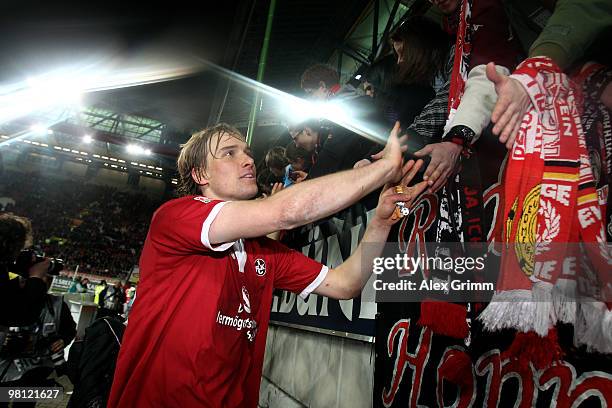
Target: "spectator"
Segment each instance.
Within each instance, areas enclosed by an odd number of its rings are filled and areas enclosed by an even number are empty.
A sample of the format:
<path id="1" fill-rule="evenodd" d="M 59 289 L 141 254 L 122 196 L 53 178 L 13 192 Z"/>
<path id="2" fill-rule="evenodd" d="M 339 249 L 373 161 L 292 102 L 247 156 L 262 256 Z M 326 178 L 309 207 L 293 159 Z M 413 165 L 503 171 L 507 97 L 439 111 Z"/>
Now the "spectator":
<path id="1" fill-rule="evenodd" d="M 34 264 L 26 271 L 20 271 L 24 277 L 12 272 L 13 264 L 21 250 L 32 243 L 32 226 L 28 219 L 9 214 L 0 214 L 0 326 L 24 326 L 33 324 L 37 319 L 44 305 L 47 288 L 44 281 L 49 265 L 48 260 Z"/>
<path id="2" fill-rule="evenodd" d="M 286 156 L 285 148 L 279 146 L 275 146 L 268 151 L 265 156 L 265 163 L 268 168 L 277 178 L 284 178 L 288 168 L 289 162 Z"/>
<path id="3" fill-rule="evenodd" d="M 373 147 L 374 143 L 359 135 L 333 123 L 324 123 L 324 126 L 312 126 L 312 123 L 302 125 L 299 133 L 294 138 L 295 143 L 309 151 L 315 150 L 318 154 L 307 177 L 312 178 L 351 168 L 355 162 L 366 155 Z M 354 119 L 370 122 L 372 127 L 377 127 L 376 124 L 381 125 L 381 121 L 376 119 L 375 107 L 371 98 L 360 94 L 352 85 L 348 84 L 343 86 L 339 85 L 339 75 L 332 67 L 322 64 L 315 64 L 304 71 L 301 80 L 301 87 L 310 98 L 317 103 L 332 101 L 340 105 L 346 110 L 361 113 Z M 387 133 L 383 126 L 378 126 L 380 135 Z"/>
<path id="4" fill-rule="evenodd" d="M 121 282 L 117 281 L 113 286 L 107 285 L 107 287 L 101 291 L 99 298 L 100 314 L 102 316 L 115 315 L 123 313 L 123 305 L 125 302 L 125 294 Z"/>
<path id="5" fill-rule="evenodd" d="M 141 194 L 126 193 L 110 187 L 92 185 L 33 174 L 24 174 L 6 170 L 0 178 L 0 196 L 10 198 L 8 206 L 17 214 L 31 218 L 34 222 L 37 240 L 33 243 L 42 249 L 47 255 L 62 258 L 68 269 L 74 269 L 78 264 L 80 272 L 110 276 L 125 276 L 137 261 L 140 249 L 148 228 L 148 219 L 159 203 Z M 15 202 L 14 207 L 10 200 Z"/>
<path id="6" fill-rule="evenodd" d="M 294 183 L 303 181 L 307 176 L 311 166 L 312 165 L 310 159 L 311 156 L 307 150 L 298 146 L 295 144 L 290 144 L 286 149 L 286 155 L 289 165 L 285 175 L 284 186 L 287 187 Z"/>
<path id="7" fill-rule="evenodd" d="M 46 379 L 55 369 L 58 376 L 63 375 L 65 368 L 65 362 L 63 356 L 65 347 L 71 343 L 76 334 L 76 326 L 69 308 L 61 296 L 46 294 L 44 304 L 36 325 L 34 345 L 34 349 L 31 355 L 25 353 L 14 359 L 6 360 L 0 359 L 0 370 L 5 374 L 1 380 L 4 387 L 41 387 L 58 386 L 54 381 Z M 43 279 L 47 289 L 51 286 L 52 278 L 46 275 Z M 11 342 L 10 335 L 7 339 L 7 344 Z M 32 407 L 36 404 L 32 403 Z"/>
<path id="8" fill-rule="evenodd" d="M 424 17 L 419 16 L 410 18 L 401 24 L 391 35 L 391 41 L 396 59 L 396 63 L 385 87 L 387 91 L 386 95 L 378 95 L 377 99 L 388 99 L 389 104 L 386 108 L 386 118 L 391 125 L 398 119 L 403 126 L 411 124 L 416 116 L 435 95 L 433 87 L 436 78 L 440 82 L 450 46 L 450 40 L 447 34 L 434 22 Z"/>
<path id="9" fill-rule="evenodd" d="M 599 55 L 607 52 L 605 37 L 602 41 L 596 42 L 604 34 L 608 34 L 612 24 L 612 3 L 608 2 L 560 0 L 555 3 L 553 13 L 540 33 L 521 36 L 524 46 L 529 49 L 528 57 L 546 56 L 552 59 L 562 70 L 566 70 L 586 56 L 605 60 L 609 55 Z M 516 79 L 509 77 L 507 72 L 501 73 L 495 70 L 495 64 L 490 64 L 487 68 L 487 78 L 494 83 L 498 97 L 495 102 L 495 107 L 490 118 L 495 124 L 493 132 L 508 149 L 512 148 L 520 124 L 531 103 L 526 91 Z M 508 1 L 506 5 L 510 11 L 512 25 L 522 34 L 529 30 L 524 27 L 534 27 L 521 15 L 520 6 L 516 1 Z M 612 110 L 612 82 L 601 93 L 601 101 Z M 601 42 L 605 43 L 602 50 L 590 46 L 594 44 L 602 46 Z M 532 44 L 528 41 L 537 35 Z"/>
<path id="10" fill-rule="evenodd" d="M 95 286 L 94 291 L 94 302 L 97 304 L 99 304 L 100 294 L 107 286 L 107 284 L 106 280 L 103 279 L 99 284 Z"/>
<path id="11" fill-rule="evenodd" d="M 490 61 L 495 61 L 499 72 L 507 73 L 519 62 L 521 54 L 518 42 L 512 35 L 501 0 L 485 0 L 478 2 L 467 12 L 469 3 L 464 3 L 459 0 L 432 0 L 446 16 L 446 25 L 460 40 L 461 47 L 455 47 L 453 58 L 454 62 L 451 82 L 447 83 L 449 94 L 447 106 L 442 117 L 446 118 L 446 112 L 450 113 L 440 143 L 431 143 L 414 154 L 418 157 L 430 156 L 431 160 L 422 177 L 431 185 L 430 191 L 436 191 L 444 185 L 452 173 L 456 172 L 459 158 L 462 153 L 468 155 L 472 147 L 490 121 L 495 99 L 495 90 L 493 84 L 486 79 L 486 64 Z M 467 11 L 463 14 L 462 7 Z"/>

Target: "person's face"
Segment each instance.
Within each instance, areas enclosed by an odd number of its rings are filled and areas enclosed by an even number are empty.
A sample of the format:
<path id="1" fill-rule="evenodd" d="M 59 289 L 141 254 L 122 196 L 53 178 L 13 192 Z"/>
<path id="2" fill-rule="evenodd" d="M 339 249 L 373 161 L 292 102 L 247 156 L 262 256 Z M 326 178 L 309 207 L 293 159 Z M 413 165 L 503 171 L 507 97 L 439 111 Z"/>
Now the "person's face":
<path id="1" fill-rule="evenodd" d="M 293 139 L 296 146 L 303 148 L 309 152 L 315 151 L 314 150 L 318 141 L 318 133 L 306 126 L 302 131 L 298 132 L 295 138 Z"/>
<path id="2" fill-rule="evenodd" d="M 307 95 L 308 99 L 319 101 L 324 101 L 328 99 L 329 94 L 329 90 L 324 82 L 320 80 L 318 88 L 304 88 L 304 91 Z"/>
<path id="3" fill-rule="evenodd" d="M 403 48 L 404 44 L 403 41 L 395 41 L 395 39 L 392 43 L 394 51 L 395 51 L 397 58 L 397 64 L 401 63 L 403 60 Z"/>
<path id="4" fill-rule="evenodd" d="M 284 172 L 285 172 L 284 168 L 269 167 L 269 169 L 273 175 L 277 177 L 281 177 L 284 176 Z"/>
<path id="5" fill-rule="evenodd" d="M 430 0 L 430 2 L 439 8 L 443 14 L 448 15 L 450 15 L 454 13 L 457 9 L 459 5 L 459 0 Z"/>
<path id="6" fill-rule="evenodd" d="M 224 200 L 245 200 L 253 198 L 258 192 L 256 180 L 256 171 L 250 150 L 245 142 L 230 134 L 222 134 L 215 152 L 209 152 L 207 160 L 208 164 L 202 179 L 198 180 L 197 175 L 192 172 L 195 181 L 202 185 L 203 192 L 207 197 Z M 213 140 L 212 146 L 216 145 Z"/>
<path id="7" fill-rule="evenodd" d="M 291 168 L 295 171 L 306 171 L 306 168 L 304 159 L 300 158 L 299 157 L 296 161 L 289 163 L 291 164 Z"/>

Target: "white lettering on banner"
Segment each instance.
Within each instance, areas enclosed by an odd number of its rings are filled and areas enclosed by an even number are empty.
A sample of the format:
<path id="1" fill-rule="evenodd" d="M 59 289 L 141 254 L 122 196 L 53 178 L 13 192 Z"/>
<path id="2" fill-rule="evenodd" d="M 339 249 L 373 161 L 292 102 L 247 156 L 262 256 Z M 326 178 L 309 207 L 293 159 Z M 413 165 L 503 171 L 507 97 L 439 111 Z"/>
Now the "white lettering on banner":
<path id="1" fill-rule="evenodd" d="M 293 307 L 295 303 L 296 297 L 295 293 L 284 291 L 282 297 L 279 312 L 280 313 L 289 313 Z"/>
<path id="2" fill-rule="evenodd" d="M 339 303 L 342 312 L 346 318 L 350 321 L 352 321 L 353 304 L 354 300 L 352 299 L 348 299 L 350 300 L 340 300 Z"/>
<path id="3" fill-rule="evenodd" d="M 551 280 L 552 278 L 550 272 L 553 272 L 557 263 L 556 261 L 552 260 L 551 261 L 539 262 L 535 262 L 534 267 L 534 271 L 533 276 L 537 278 L 541 278 L 547 280 Z"/>
<path id="4" fill-rule="evenodd" d="M 319 314 L 319 316 L 326 317 L 330 316 L 329 315 L 328 310 L 328 304 L 329 298 L 327 297 L 322 296 L 322 300 L 321 307 Z"/>
<path id="5" fill-rule="evenodd" d="M 566 275 L 575 276 L 576 272 L 576 257 L 566 257 L 563 262 L 563 274 Z"/>
<path id="6" fill-rule="evenodd" d="M 582 208 L 578 209 L 578 217 L 582 228 L 585 228 L 592 224 L 601 220 L 601 214 L 599 208 L 595 206 L 588 206 L 590 207 Z"/>
<path id="7" fill-rule="evenodd" d="M 311 294 L 307 297 L 307 301 L 306 301 L 300 297 L 297 297 L 296 300 L 297 311 L 300 316 L 304 316 L 306 314 L 313 316 L 317 316 L 317 302 L 318 296 L 315 294 Z"/>
<path id="8" fill-rule="evenodd" d="M 541 186 L 541 195 L 544 197 L 551 198 L 557 201 L 566 206 L 569 206 L 569 198 L 571 190 L 571 186 L 564 185 L 550 184 L 544 184 L 544 182 Z"/>
<path id="9" fill-rule="evenodd" d="M 305 300 L 292 293 L 283 291 L 281 295 L 274 295 L 270 312 L 280 314 L 293 315 L 297 318 L 304 316 L 330 317 L 329 310 L 329 298 L 312 293 Z M 332 315 L 340 324 L 344 319 L 348 322 L 354 322 L 358 320 L 374 320 L 377 308 L 374 300 L 375 296 L 374 290 L 370 287 L 366 287 L 362 293 L 361 302 L 356 306 L 355 299 L 343 300 L 332 300 Z M 332 268 L 336 267 L 344 261 L 338 235 L 331 235 L 326 237 L 320 236 L 319 239 L 302 248 L 302 253 Z M 342 236 L 348 240 L 342 242 L 350 246 L 350 253 L 354 253 L 359 243 L 359 232 L 366 227 L 357 223 L 350 228 L 350 237 Z M 322 235 L 318 226 L 316 231 L 310 230 L 309 237 L 313 238 L 317 235 Z M 363 220 L 373 212 L 373 209 L 364 217 L 358 217 Z M 365 293 L 369 288 L 371 293 L 369 295 Z M 326 254 L 325 260 L 322 258 Z M 367 301 L 364 299 L 372 299 Z"/>

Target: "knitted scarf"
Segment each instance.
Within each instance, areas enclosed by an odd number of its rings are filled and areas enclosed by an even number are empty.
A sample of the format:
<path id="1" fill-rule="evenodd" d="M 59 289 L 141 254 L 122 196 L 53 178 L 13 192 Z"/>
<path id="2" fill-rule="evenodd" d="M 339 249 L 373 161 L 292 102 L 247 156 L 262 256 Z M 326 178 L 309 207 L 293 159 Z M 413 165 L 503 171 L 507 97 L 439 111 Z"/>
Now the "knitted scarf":
<path id="1" fill-rule="evenodd" d="M 553 328 L 557 321 L 577 324 L 580 312 L 584 315 L 580 321 L 586 325 L 583 341 L 592 348 L 607 352 L 603 331 L 603 322 L 610 313 L 602 302 L 602 292 L 597 290 L 586 293 L 588 300 L 576 293 L 576 276 L 584 277 L 591 281 L 587 287 L 608 290 L 610 283 L 609 272 L 612 268 L 612 261 L 607 251 L 601 208 L 598 201 L 576 98 L 576 92 L 568 77 L 548 57 L 527 58 L 511 76 L 522 84 L 533 103 L 522 121 L 514 146 L 509 156 L 504 183 L 504 214 L 506 225 L 503 236 L 502 266 L 496 292 L 491 302 L 479 317 L 488 331 L 510 328 L 520 331 L 511 350 L 522 358 L 541 366 L 561 357 Z M 531 356 L 524 353 L 526 349 L 533 349 L 533 341 L 541 341 L 541 345 Z M 590 260 L 592 274 L 579 260 L 583 257 Z M 575 243 L 586 243 L 580 249 Z"/>
<path id="2" fill-rule="evenodd" d="M 448 116 L 450 120 L 459 106 L 465 87 L 468 74 L 472 35 L 470 21 L 472 6 L 472 0 L 463 0 L 460 7 L 459 18 L 457 22 L 456 33 L 455 52 L 451 77 L 448 104 Z M 469 333 L 470 318 L 465 305 L 440 301 L 440 298 L 433 301 L 425 301 L 421 303 L 421 312 L 418 324 L 432 329 L 434 333 L 460 339 L 465 339 L 466 346 L 470 344 Z M 455 215 L 451 208 L 452 204 L 449 195 L 459 193 L 449 192 L 445 186 L 440 195 L 440 205 L 437 216 L 436 241 L 440 243 L 456 241 L 462 229 L 461 218 L 452 220 Z M 445 281 L 448 273 L 444 271 L 431 271 L 430 279 L 438 277 Z M 454 201 L 460 201 L 460 197 L 454 197 Z"/>

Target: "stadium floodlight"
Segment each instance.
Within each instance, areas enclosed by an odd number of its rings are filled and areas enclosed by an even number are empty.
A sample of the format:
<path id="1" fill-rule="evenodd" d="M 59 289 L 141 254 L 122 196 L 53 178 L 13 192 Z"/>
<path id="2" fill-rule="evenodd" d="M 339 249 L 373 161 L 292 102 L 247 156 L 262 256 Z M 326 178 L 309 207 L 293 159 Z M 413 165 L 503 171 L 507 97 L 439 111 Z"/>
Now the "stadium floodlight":
<path id="1" fill-rule="evenodd" d="M 40 134 L 46 134 L 48 131 L 47 127 L 41 124 L 35 124 L 31 126 L 30 129 L 33 133 Z"/>
<path id="2" fill-rule="evenodd" d="M 82 141 L 87 144 L 93 143 L 92 142 L 93 140 L 91 136 L 87 134 L 82 137 Z"/>
<path id="3" fill-rule="evenodd" d="M 150 149 L 146 148 L 146 149 L 139 145 L 135 144 L 128 144 L 126 147 L 126 151 L 131 154 L 134 155 L 148 155 L 148 156 L 152 155 L 152 151 Z"/>

